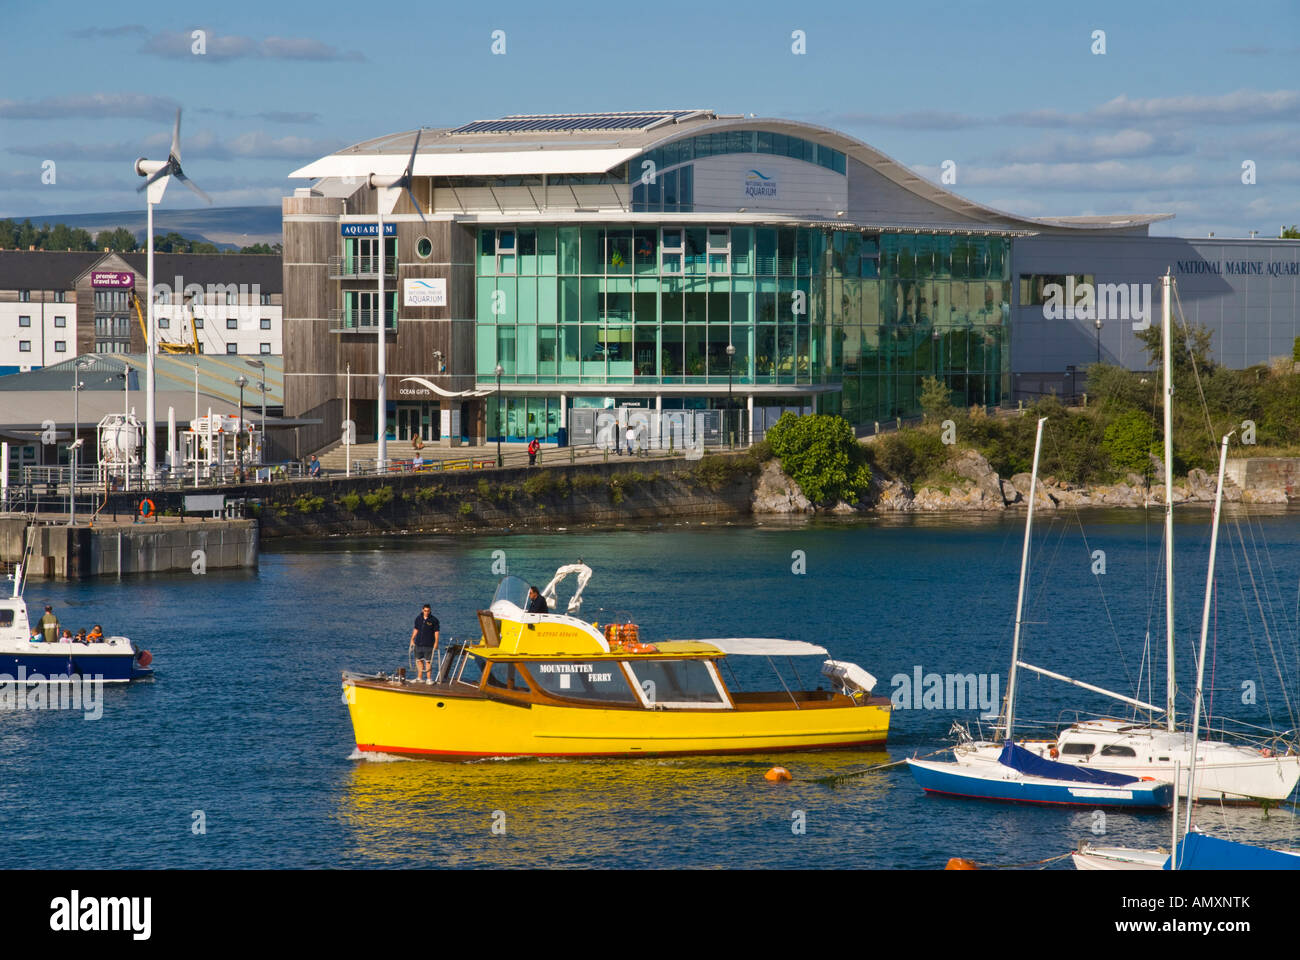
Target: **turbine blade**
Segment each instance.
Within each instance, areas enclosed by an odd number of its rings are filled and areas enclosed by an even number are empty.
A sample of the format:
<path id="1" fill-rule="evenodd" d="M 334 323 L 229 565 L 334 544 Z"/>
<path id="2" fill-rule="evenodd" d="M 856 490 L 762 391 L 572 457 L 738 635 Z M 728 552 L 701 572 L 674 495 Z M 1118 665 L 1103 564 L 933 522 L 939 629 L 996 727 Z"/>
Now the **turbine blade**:
<path id="1" fill-rule="evenodd" d="M 173 175 L 186 186 L 211 205 L 213 203 L 212 199 L 203 191 L 199 188 L 188 178 L 184 174 L 177 171 Z"/>
<path id="2" fill-rule="evenodd" d="M 147 178 L 141 186 L 139 186 L 137 192 L 143 192 L 151 185 L 158 180 L 172 173 L 172 169 L 170 164 L 164 166 Z"/>
<path id="3" fill-rule="evenodd" d="M 423 211 L 408 183 L 405 189 L 410 199 L 412 204 L 421 218 L 427 224 L 427 220 Z"/>
<path id="4" fill-rule="evenodd" d="M 181 108 L 177 109 L 170 154 L 178 163 L 181 159 L 181 152 L 179 140 L 180 130 Z"/>
<path id="5" fill-rule="evenodd" d="M 409 180 L 413 170 L 413 165 L 422 132 L 422 128 L 417 131 L 410 157 L 407 164 L 403 175 L 404 179 Z"/>

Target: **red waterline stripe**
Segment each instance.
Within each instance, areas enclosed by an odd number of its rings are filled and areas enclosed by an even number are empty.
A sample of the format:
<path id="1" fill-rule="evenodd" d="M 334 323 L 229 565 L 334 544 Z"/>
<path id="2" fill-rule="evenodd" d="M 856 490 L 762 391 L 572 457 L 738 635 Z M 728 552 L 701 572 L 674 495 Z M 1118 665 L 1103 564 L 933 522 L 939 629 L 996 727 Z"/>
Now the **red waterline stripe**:
<path id="1" fill-rule="evenodd" d="M 493 757 L 562 758 L 718 755 L 741 753 L 751 753 L 792 750 L 835 749 L 884 745 L 887 741 L 883 738 L 875 740 L 828 743 L 799 746 L 759 747 L 705 750 L 649 751 L 588 752 L 574 753 L 492 753 L 438 750 L 419 748 L 407 748 L 379 745 L 355 745 L 361 752 L 378 752 L 399 755 L 410 754 L 478 759 Z"/>

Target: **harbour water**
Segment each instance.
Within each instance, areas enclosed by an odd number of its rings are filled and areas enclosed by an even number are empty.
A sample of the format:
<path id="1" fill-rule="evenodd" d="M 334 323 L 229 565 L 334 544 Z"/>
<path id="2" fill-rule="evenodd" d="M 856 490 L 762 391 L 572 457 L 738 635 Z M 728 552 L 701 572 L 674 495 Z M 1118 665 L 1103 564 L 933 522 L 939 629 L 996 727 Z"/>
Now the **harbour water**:
<path id="1" fill-rule="evenodd" d="M 272 544 L 256 572 L 156 575 L 115 582 L 31 584 L 29 606 L 52 603 L 65 624 L 128 634 L 155 653 L 156 681 L 105 691 L 103 718 L 88 722 L 79 712 L 0 712 L 0 821 L 7 867 L 242 868 L 305 867 L 529 867 L 934 868 L 954 855 L 1001 865 L 1059 857 L 1085 839 L 1135 846 L 1168 845 L 1168 816 L 1032 808 L 925 797 L 903 765 L 839 783 L 766 783 L 762 773 L 777 763 L 804 779 L 853 770 L 940 747 L 954 719 L 973 725 L 980 710 L 945 706 L 895 710 L 887 751 L 599 761 L 494 761 L 450 763 L 357 758 L 339 685 L 341 669 L 389 670 L 406 665 L 411 622 L 422 602 L 431 602 L 446 638 L 476 636 L 475 612 L 492 597 L 495 561 L 541 586 L 559 564 L 582 558 L 595 569 L 582 614 L 631 613 L 645 637 L 779 636 L 816 642 L 873 672 L 888 695 L 896 675 L 977 674 L 1005 689 L 1023 518 L 937 519 L 786 526 L 665 525 L 632 530 Z M 1161 648 L 1160 517 L 1127 511 L 1043 520 L 1027 602 L 1027 661 L 1133 694 L 1146 634 Z M 1215 622 L 1212 713 L 1291 728 L 1300 667 L 1296 632 L 1300 518 L 1284 514 L 1224 529 Z M 1177 526 L 1182 689 L 1190 691 L 1208 537 L 1208 514 L 1189 513 Z M 1200 807 L 1197 820 L 1221 835 L 1267 845 L 1291 845 L 1300 833 L 1293 811 Z M 1019 715 L 1053 722 L 1067 710 L 1111 710 L 1108 700 L 1048 680 L 1028 678 L 1021 689 Z M 1163 703 L 1163 662 L 1158 659 L 1155 682 L 1140 695 Z M 1255 564 L 1253 582 L 1244 564 L 1238 531 Z M 819 666 L 815 660 L 796 665 L 807 682 Z M 1271 616 L 1261 623 L 1256 590 Z"/>

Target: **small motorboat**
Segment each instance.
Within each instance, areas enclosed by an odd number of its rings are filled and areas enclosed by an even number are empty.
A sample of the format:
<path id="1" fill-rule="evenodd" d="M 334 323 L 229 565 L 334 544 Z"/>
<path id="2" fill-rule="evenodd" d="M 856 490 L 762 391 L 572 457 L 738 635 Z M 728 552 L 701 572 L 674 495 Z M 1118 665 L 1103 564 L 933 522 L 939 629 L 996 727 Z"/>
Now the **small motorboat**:
<path id="1" fill-rule="evenodd" d="M 729 657 L 827 656 L 826 648 L 807 642 L 767 638 L 646 641 L 633 622 L 598 625 L 575 616 L 592 569 L 581 563 L 561 567 L 542 593 L 549 612 L 526 612 L 528 584 L 511 575 L 500 582 L 489 609 L 477 612 L 481 633 L 477 642 L 444 652 L 434 683 L 412 682 L 404 676 L 343 674 L 342 684 L 359 751 L 455 760 L 495 757 L 625 757 L 871 747 L 885 744 L 891 709 L 890 699 L 870 695 L 876 679 L 856 664 L 826 659 L 821 668 L 827 688 L 800 689 L 798 683 L 767 690 L 744 690 L 724 680 L 723 669 Z M 555 585 L 569 573 L 577 573 L 579 586 L 563 614 L 556 611 Z"/>
<path id="2" fill-rule="evenodd" d="M 20 683 L 33 684 L 66 682 L 73 679 L 111 683 L 128 682 L 153 676 L 152 655 L 124 636 L 108 636 L 97 642 L 46 642 L 32 639 L 33 630 L 22 594 L 24 568 L 20 563 L 14 571 L 12 596 L 0 598 L 0 683 Z"/>

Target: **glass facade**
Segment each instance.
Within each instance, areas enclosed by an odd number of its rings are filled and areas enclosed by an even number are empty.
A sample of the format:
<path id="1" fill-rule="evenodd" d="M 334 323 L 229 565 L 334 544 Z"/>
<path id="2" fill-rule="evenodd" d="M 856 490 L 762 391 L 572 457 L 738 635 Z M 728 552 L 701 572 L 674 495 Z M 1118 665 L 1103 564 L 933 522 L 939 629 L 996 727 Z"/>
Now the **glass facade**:
<path id="1" fill-rule="evenodd" d="M 714 225 L 666 226 L 644 224 L 480 229 L 476 261 L 476 364 L 479 384 L 495 384 L 495 365 L 502 365 L 502 384 L 555 385 L 538 393 L 559 394 L 565 384 L 646 385 L 650 395 L 656 385 L 784 386 L 792 396 L 802 387 L 843 387 L 822 392 L 819 410 L 840 413 L 854 423 L 917 413 L 921 378 L 936 375 L 950 384 L 955 404 L 999 404 L 1007 388 L 1010 293 L 1009 239 L 999 237 L 860 232 L 815 228 Z M 559 422 L 555 398 L 539 397 L 502 399 L 506 436 L 552 435 Z"/>

